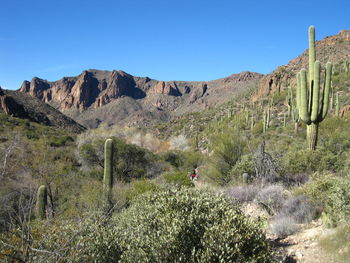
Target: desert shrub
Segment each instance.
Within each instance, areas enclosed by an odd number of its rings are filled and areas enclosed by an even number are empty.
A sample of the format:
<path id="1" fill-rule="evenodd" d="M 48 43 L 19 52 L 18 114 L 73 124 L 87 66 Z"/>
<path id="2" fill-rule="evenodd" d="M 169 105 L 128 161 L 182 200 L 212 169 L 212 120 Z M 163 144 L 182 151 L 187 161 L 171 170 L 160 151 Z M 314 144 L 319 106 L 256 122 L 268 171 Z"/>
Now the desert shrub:
<path id="1" fill-rule="evenodd" d="M 187 138 L 182 134 L 179 135 L 175 137 L 170 138 L 169 142 L 170 146 L 170 149 L 175 150 L 180 150 L 184 151 L 189 149 L 189 146 Z"/>
<path id="2" fill-rule="evenodd" d="M 69 142 L 73 142 L 75 140 L 70 136 L 55 136 L 57 137 L 52 137 L 49 142 L 50 146 L 55 147 L 59 147 L 67 145 Z"/>
<path id="3" fill-rule="evenodd" d="M 119 193 L 119 197 L 123 199 L 125 201 L 126 205 L 129 205 L 134 199 L 143 194 L 147 192 L 155 192 L 160 190 L 160 186 L 157 185 L 151 181 L 147 179 L 141 179 L 139 180 L 135 180 L 130 183 L 127 188 L 122 188 L 120 192 Z"/>
<path id="4" fill-rule="evenodd" d="M 285 174 L 315 173 L 313 172 L 317 171 L 328 171 L 333 170 L 335 164 L 337 160 L 337 156 L 331 152 L 326 149 L 322 149 L 320 148 L 314 151 L 310 151 L 306 149 L 299 149 L 295 147 L 291 147 L 286 154 L 282 157 L 281 162 Z"/>
<path id="5" fill-rule="evenodd" d="M 349 133 L 348 132 L 350 128 L 350 123 L 342 118 L 336 117 L 334 118 L 326 118 L 322 123 L 320 128 L 320 132 L 322 132 L 322 137 L 320 137 L 322 145 L 328 150 L 334 154 L 338 155 L 343 152 L 350 149 Z"/>
<path id="6" fill-rule="evenodd" d="M 144 196 L 129 209 L 122 214 L 115 217 L 117 224 L 117 233 L 121 233 L 119 245 L 122 249 L 121 262 L 243 262 L 271 262 L 271 252 L 263 234 L 258 225 L 245 217 L 241 211 L 228 200 L 223 197 L 206 192 L 202 192 L 189 189 L 181 189 L 182 190 L 160 192 L 154 195 Z"/>
<path id="7" fill-rule="evenodd" d="M 271 215 L 273 215 L 279 212 L 284 202 L 284 188 L 280 185 L 268 185 L 264 187 L 257 193 L 255 200 L 259 205 L 263 208 Z"/>
<path id="8" fill-rule="evenodd" d="M 192 181 L 190 179 L 186 171 L 173 171 L 163 175 L 164 178 L 166 183 L 177 187 L 183 187 L 181 186 L 190 187 L 194 187 L 194 185 Z"/>
<path id="9" fill-rule="evenodd" d="M 349 223 L 350 211 L 350 193 L 349 189 L 350 185 L 350 176 L 342 177 L 337 177 L 330 174 L 316 174 L 312 176 L 312 180 L 297 191 L 297 193 L 303 194 L 309 197 L 318 208 L 320 212 L 324 212 L 329 221 L 329 223 L 335 225 L 341 223 Z"/>
<path id="10" fill-rule="evenodd" d="M 113 138 L 114 166 L 114 172 L 117 180 L 129 182 L 133 179 L 137 179 L 149 176 L 155 176 L 157 175 L 148 173 L 148 170 L 153 167 L 157 161 L 157 157 L 151 152 L 145 149 L 135 145 L 125 143 L 119 139 Z M 98 168 L 103 168 L 104 162 L 104 140 L 98 138 L 97 140 L 84 144 L 79 147 L 79 153 L 80 161 L 82 162 L 86 169 L 100 167 Z"/>
<path id="11" fill-rule="evenodd" d="M 232 130 L 233 134 L 225 134 L 221 136 L 216 137 L 213 141 L 213 145 L 214 153 L 210 160 L 208 169 L 206 174 L 211 180 L 220 185 L 224 185 L 230 182 L 231 178 L 230 174 L 231 170 L 236 164 L 240 159 L 244 152 L 246 144 L 241 135 L 238 131 L 233 131 Z"/>
<path id="12" fill-rule="evenodd" d="M 250 184 L 251 185 L 245 185 L 232 187 L 226 190 L 225 193 L 228 197 L 233 198 L 235 202 L 241 203 L 252 202 L 255 198 L 258 192 L 259 188 L 258 186 Z"/>
<path id="13" fill-rule="evenodd" d="M 350 179 L 348 178 L 345 179 L 341 178 L 336 178 L 336 182 L 330 190 L 327 201 L 326 206 L 326 212 L 329 213 L 331 219 L 334 224 L 345 223 L 350 224 L 350 190 L 349 192 L 350 186 Z"/>
<path id="14" fill-rule="evenodd" d="M 184 163 L 184 159 L 183 152 L 177 151 L 171 151 L 167 152 L 160 154 L 161 159 L 162 159 L 167 162 L 168 162 L 173 166 L 177 168 L 182 167 Z"/>
<path id="15" fill-rule="evenodd" d="M 199 167 L 203 162 L 203 156 L 200 152 L 196 151 L 185 151 L 184 153 L 183 151 L 184 160 L 183 169 L 185 169 L 189 170 L 189 171 L 195 167 Z"/>
<path id="16" fill-rule="evenodd" d="M 116 234 L 103 216 L 98 216 L 94 218 L 92 217 L 79 221 L 74 220 L 68 221 L 59 221 L 54 224 L 41 227 L 40 231 L 42 233 L 37 241 L 32 245 L 37 249 L 47 251 L 46 253 L 34 252 L 32 253 L 30 262 L 70 262 L 74 263 L 83 262 L 91 263 L 96 262 L 118 262 L 121 255 L 121 250 L 117 240 L 115 237 Z"/>
<path id="17" fill-rule="evenodd" d="M 270 223 L 270 231 L 274 234 L 279 238 L 284 238 L 294 233 L 298 230 L 298 226 L 297 226 L 295 221 L 294 218 L 289 217 L 284 215 L 278 215 L 273 217 Z"/>
<path id="18" fill-rule="evenodd" d="M 306 223 L 312 220 L 315 214 L 315 209 L 306 196 L 295 196 L 285 201 L 279 214 L 294 219 L 296 223 Z"/>
<path id="19" fill-rule="evenodd" d="M 231 170 L 230 173 L 232 180 L 242 181 L 242 174 L 244 173 L 248 173 L 248 175 L 253 176 L 255 172 L 254 167 L 254 163 L 252 159 L 252 155 L 243 155 L 241 158 L 234 166 Z"/>

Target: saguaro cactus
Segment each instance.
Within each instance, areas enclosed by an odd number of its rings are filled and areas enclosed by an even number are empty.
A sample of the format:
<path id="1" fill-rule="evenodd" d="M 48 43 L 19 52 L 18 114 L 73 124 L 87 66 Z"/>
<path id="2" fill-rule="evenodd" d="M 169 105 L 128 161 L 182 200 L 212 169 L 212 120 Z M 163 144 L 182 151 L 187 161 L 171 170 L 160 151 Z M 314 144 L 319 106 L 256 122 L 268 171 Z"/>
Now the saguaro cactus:
<path id="1" fill-rule="evenodd" d="M 329 97 L 329 93 L 331 84 L 332 66 L 331 62 L 327 62 L 326 67 L 326 77 L 322 94 L 321 89 L 320 75 L 321 69 L 320 62 L 315 60 L 315 28 L 310 25 L 309 32 L 309 78 L 307 82 L 306 70 L 302 69 L 297 76 L 297 96 L 299 113 L 301 120 L 307 124 L 307 138 L 308 148 L 311 150 L 315 150 L 317 145 L 318 131 L 318 125 L 326 116 L 328 111 Z"/>
<path id="2" fill-rule="evenodd" d="M 264 110 L 263 121 L 263 133 L 264 133 L 268 130 L 270 123 L 270 109 L 269 107 Z"/>
<path id="3" fill-rule="evenodd" d="M 36 217 L 39 219 L 45 219 L 46 217 L 47 196 L 47 189 L 45 185 L 41 185 L 38 189 L 37 193 L 36 208 Z"/>
<path id="4" fill-rule="evenodd" d="M 104 167 L 103 188 L 106 203 L 109 204 L 111 203 L 111 196 L 113 181 L 113 140 L 108 138 L 105 142 L 104 155 L 105 153 Z"/>
<path id="5" fill-rule="evenodd" d="M 339 95 L 337 92 L 336 97 L 336 105 L 335 112 L 335 116 L 339 117 L 340 115 L 340 106 L 339 99 Z"/>

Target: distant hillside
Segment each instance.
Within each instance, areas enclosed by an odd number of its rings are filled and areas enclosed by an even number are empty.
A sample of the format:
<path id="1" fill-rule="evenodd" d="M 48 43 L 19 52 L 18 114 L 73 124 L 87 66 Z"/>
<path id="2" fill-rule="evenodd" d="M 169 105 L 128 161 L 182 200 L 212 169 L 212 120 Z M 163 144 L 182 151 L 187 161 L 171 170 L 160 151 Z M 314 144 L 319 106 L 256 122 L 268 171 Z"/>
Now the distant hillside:
<path id="1" fill-rule="evenodd" d="M 160 81 L 144 77 L 136 77 L 121 71 L 110 71 L 88 70 L 75 77 L 65 77 L 58 81 L 51 82 L 34 77 L 31 82 L 24 81 L 19 91 L 32 95 L 53 106 L 87 127 L 97 127 L 100 123 L 130 125 L 147 125 L 154 122 L 165 121 L 185 113 L 194 112 L 219 105 L 226 102 L 234 96 L 256 86 L 262 75 L 257 73 L 244 72 L 220 79 L 206 82 L 202 81 L 193 82 L 189 81 Z"/>
<path id="2" fill-rule="evenodd" d="M 302 69 L 300 68 L 308 68 L 308 48 L 301 55 L 292 60 L 287 64 L 279 67 L 270 74 L 266 75 L 260 80 L 259 87 L 254 97 L 255 100 L 270 94 L 272 92 L 284 89 L 287 87 L 287 83 L 290 82 L 292 86 L 296 87 L 296 73 Z M 339 64 L 348 59 L 350 59 L 350 30 L 342 30 L 336 35 L 327 37 L 321 40 L 316 42 L 316 59 L 321 62 L 323 66 L 329 61 L 334 65 L 339 67 Z M 307 35 L 305 32 L 305 47 L 308 47 Z"/>
<path id="3" fill-rule="evenodd" d="M 73 120 L 47 104 L 33 97 L 23 93 L 16 91 L 8 90 L 4 90 L 0 88 L 0 112 L 3 112 L 11 116 L 29 120 L 46 125 L 64 129 L 70 132 L 80 133 L 86 129 L 83 126 L 77 123 Z"/>

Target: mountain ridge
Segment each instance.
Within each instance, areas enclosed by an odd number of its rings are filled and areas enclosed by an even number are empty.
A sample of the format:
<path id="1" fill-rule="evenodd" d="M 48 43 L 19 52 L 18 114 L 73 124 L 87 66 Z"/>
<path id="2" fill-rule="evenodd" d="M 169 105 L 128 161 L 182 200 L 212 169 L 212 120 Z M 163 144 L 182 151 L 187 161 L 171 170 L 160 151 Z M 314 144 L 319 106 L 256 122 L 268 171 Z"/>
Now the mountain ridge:
<path id="1" fill-rule="evenodd" d="M 47 81 L 35 77 L 30 81 L 24 81 L 19 91 L 29 94 L 53 106 L 84 125 L 91 127 L 96 127 L 101 123 L 106 122 L 110 124 L 121 123 L 126 124 L 145 123 L 152 122 L 152 118 L 164 121 L 178 114 L 201 110 L 205 108 L 226 102 L 228 98 L 250 86 L 255 86 L 263 75 L 258 73 L 246 71 L 223 78 L 209 81 L 164 81 L 152 79 L 148 77 L 137 77 L 120 70 L 111 71 L 91 69 L 83 71 L 80 75 L 73 77 L 65 77 L 57 81 Z M 114 104 L 114 111 L 121 114 L 114 113 L 111 109 L 111 117 L 105 116 L 99 109 L 110 104 Z"/>

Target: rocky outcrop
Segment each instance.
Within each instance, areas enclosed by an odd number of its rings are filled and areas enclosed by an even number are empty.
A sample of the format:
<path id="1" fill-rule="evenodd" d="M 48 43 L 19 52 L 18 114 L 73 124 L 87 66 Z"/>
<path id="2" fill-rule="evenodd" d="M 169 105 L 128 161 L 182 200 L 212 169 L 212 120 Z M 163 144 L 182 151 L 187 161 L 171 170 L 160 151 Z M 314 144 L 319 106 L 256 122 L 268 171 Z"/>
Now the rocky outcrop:
<path id="1" fill-rule="evenodd" d="M 19 104 L 11 97 L 5 94 L 1 87 L 0 88 L 0 110 L 8 115 L 10 115 L 14 117 L 25 118 L 26 116 L 23 106 Z"/>
<path id="2" fill-rule="evenodd" d="M 202 83 L 204 84 L 201 84 L 199 88 L 195 89 L 193 93 L 191 94 L 190 98 L 190 102 L 191 104 L 198 100 L 198 99 L 203 97 L 205 95 L 208 88 L 207 84 L 206 83 Z"/>
<path id="3" fill-rule="evenodd" d="M 24 81 L 19 91 L 27 93 L 45 102 L 53 102 L 59 105 L 59 110 L 64 111 L 73 108 L 83 111 L 91 106 L 100 107 L 108 103 L 113 99 L 123 96 L 129 96 L 135 98 L 140 98 L 144 96 L 144 94 L 141 90 L 137 89 L 136 84 L 132 76 L 122 71 L 114 71 L 110 72 L 90 70 L 89 71 L 85 71 L 77 77 L 65 77 L 58 81 L 54 82 L 33 78 L 31 82 Z"/>
<path id="4" fill-rule="evenodd" d="M 176 83 L 172 83 L 161 81 L 160 81 L 148 91 L 148 94 L 160 94 L 172 96 L 180 96 L 182 95 L 180 91 L 178 89 Z"/>
<path id="5" fill-rule="evenodd" d="M 341 117 L 345 117 L 346 115 L 350 113 L 350 105 L 347 105 L 345 106 L 341 109 L 340 114 Z"/>

